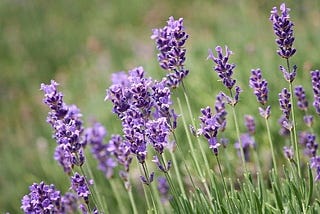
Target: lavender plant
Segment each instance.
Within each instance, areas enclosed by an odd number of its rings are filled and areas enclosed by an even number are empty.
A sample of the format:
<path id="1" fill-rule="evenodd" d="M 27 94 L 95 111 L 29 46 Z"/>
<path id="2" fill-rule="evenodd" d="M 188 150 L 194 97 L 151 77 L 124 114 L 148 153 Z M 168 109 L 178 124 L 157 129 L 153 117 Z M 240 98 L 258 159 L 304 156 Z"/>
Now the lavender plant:
<path id="1" fill-rule="evenodd" d="M 272 136 L 270 129 L 271 107 L 268 103 L 270 99 L 276 99 L 269 96 L 268 81 L 262 77 L 262 69 L 252 69 L 249 84 L 260 106 L 256 112 L 264 119 L 273 163 L 266 171 L 261 168 L 259 157 L 270 155 L 257 149 L 258 145 L 264 146 L 265 134 L 258 129 L 254 116 L 247 114 L 244 118 L 244 126 L 240 126 L 236 105 L 246 105 L 240 97 L 242 90 L 233 75 L 236 65 L 228 61 L 233 52 L 226 46 L 224 52 L 220 45 L 215 47 L 215 54 L 210 50 L 208 58 L 214 62 L 214 68 L 226 91 L 220 91 L 215 98 L 213 108 L 208 106 L 200 110 L 199 124 L 197 128 L 184 83 L 189 72 L 185 65 L 186 55 L 185 43 L 189 36 L 185 31 L 183 18 L 176 20 L 171 16 L 164 28 L 154 29 L 151 38 L 155 40 L 158 53 L 158 60 L 161 67 L 169 72 L 162 80 L 155 80 L 148 76 L 143 67 L 137 67 L 127 72 L 119 72 L 112 75 L 112 85 L 107 89 L 105 100 L 112 104 L 112 111 L 118 118 L 121 128 L 118 133 L 112 133 L 107 141 L 107 129 L 98 121 L 85 129 L 80 111 L 75 105 L 68 105 L 64 102 L 62 93 L 57 90 L 58 83 L 52 80 L 50 84 L 41 84 L 41 89 L 44 93 L 43 101 L 50 109 L 47 119 L 53 130 L 53 138 L 57 144 L 54 157 L 70 180 L 70 187 L 64 194 L 52 184 L 48 185 L 43 181 L 32 184 L 29 188 L 30 192 L 23 197 L 21 209 L 26 213 L 110 213 L 108 201 L 100 197 L 101 191 L 110 193 L 107 197 L 115 197 L 121 212 L 134 213 L 146 212 L 138 210 L 139 203 L 146 202 L 144 208 L 149 213 L 288 213 L 316 213 L 320 208 L 319 203 L 320 157 L 317 153 L 318 145 L 317 138 L 318 134 L 313 128 L 319 116 L 320 90 L 320 70 L 310 71 L 313 94 L 313 104 L 315 112 L 309 109 L 307 97 L 308 93 L 301 84 L 292 89 L 298 66 L 290 67 L 289 59 L 295 54 L 293 30 L 293 23 L 289 18 L 289 8 L 281 3 L 280 14 L 275 6 L 272 10 L 270 18 L 272 22 L 278 48 L 277 54 L 286 60 L 287 67 L 280 66 L 280 70 L 289 85 L 289 89 L 283 87 L 278 98 L 280 108 L 273 107 L 273 111 L 281 112 L 280 125 L 280 133 L 290 135 L 291 145 L 286 145 L 286 138 Z M 96 189 L 101 179 L 95 180 L 90 166 L 87 162 L 89 154 L 86 150 L 89 146 L 91 150 L 91 156 L 96 160 L 98 167 L 112 191 Z M 225 161 L 225 156 L 232 152 L 239 153 L 244 170 L 230 169 Z M 308 130 L 297 131 L 293 95 L 297 98 L 297 107 L 305 114 L 301 119 Z M 173 90 L 178 90 L 181 84 L 190 119 L 186 119 L 180 98 L 173 96 Z M 283 155 L 290 163 L 283 162 L 276 154 L 275 142 L 283 146 Z M 182 120 L 184 130 L 188 143 L 181 140 L 180 120 Z M 231 108 L 235 129 L 230 128 L 229 117 Z M 246 165 L 257 165 L 258 173 L 254 171 Z M 192 134 L 198 138 L 192 138 L 187 123 L 191 123 Z M 203 148 L 202 135 L 209 146 Z M 305 157 L 301 158 L 299 154 L 300 149 L 304 150 Z M 179 114 L 175 108 L 176 100 L 179 107 Z M 276 167 L 280 161 L 284 168 Z M 124 186 L 123 190 L 118 188 L 119 183 Z M 125 202 L 129 197 L 130 207 Z M 255 114 L 249 106 L 250 114 Z M 255 158 L 251 154 L 252 149 L 255 153 Z M 227 141 L 234 146 L 227 146 Z M 256 135 L 259 139 L 256 144 Z"/>

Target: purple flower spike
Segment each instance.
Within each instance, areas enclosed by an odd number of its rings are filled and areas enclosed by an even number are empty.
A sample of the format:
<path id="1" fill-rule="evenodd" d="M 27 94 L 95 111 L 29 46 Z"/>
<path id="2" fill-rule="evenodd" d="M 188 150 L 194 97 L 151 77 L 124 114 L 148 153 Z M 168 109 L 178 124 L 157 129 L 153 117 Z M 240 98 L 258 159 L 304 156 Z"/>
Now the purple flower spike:
<path id="1" fill-rule="evenodd" d="M 161 198 L 162 201 L 167 200 L 169 195 L 169 185 L 165 177 L 159 177 L 158 180 L 158 185 L 157 187 L 159 191 Z"/>
<path id="2" fill-rule="evenodd" d="M 316 110 L 317 114 L 320 115 L 320 70 L 314 70 L 316 71 L 311 71 L 312 86 L 313 88 L 314 98 L 313 105 Z"/>
<path id="3" fill-rule="evenodd" d="M 254 69 L 250 71 L 252 74 L 249 81 L 249 86 L 253 89 L 258 101 L 259 102 L 263 105 L 265 105 L 267 103 L 268 99 L 268 84 L 266 80 L 262 78 L 261 71 L 260 69 L 256 69 L 255 71 Z"/>
<path id="4" fill-rule="evenodd" d="M 281 92 L 280 94 L 279 92 L 279 100 L 280 108 L 287 120 L 289 120 L 290 115 L 291 111 L 291 109 L 290 96 L 291 96 L 289 92 L 285 87 Z"/>
<path id="5" fill-rule="evenodd" d="M 236 80 L 232 79 L 233 71 L 233 70 L 236 66 L 237 65 L 228 63 L 229 58 L 232 53 L 232 51 L 230 51 L 226 45 L 225 50 L 225 55 L 223 55 L 223 51 L 221 47 L 219 46 L 218 45 L 215 49 L 217 54 L 217 57 L 216 58 L 211 50 L 209 50 L 209 54 L 208 59 L 212 59 L 216 65 L 215 65 L 214 69 L 217 73 L 218 75 L 221 79 L 223 83 L 227 88 L 232 89 L 236 82 Z"/>
<path id="6" fill-rule="evenodd" d="M 62 212 L 61 201 L 61 196 L 60 191 L 56 190 L 55 186 L 53 184 L 49 185 L 46 185 L 43 181 L 39 184 L 35 183 L 29 187 L 30 191 L 30 193 L 29 194 L 24 196 L 21 201 L 22 203 L 21 209 L 26 213 L 60 213 Z"/>
<path id="7" fill-rule="evenodd" d="M 242 145 L 244 155 L 245 159 L 245 161 L 250 161 L 250 148 L 255 148 L 256 144 L 252 136 L 251 136 L 247 133 L 240 135 L 240 138 Z M 240 155 L 241 149 L 241 144 L 237 141 L 236 140 L 235 147 L 238 151 L 239 156 L 242 156 Z"/>
<path id="8" fill-rule="evenodd" d="M 319 181 L 320 179 L 320 156 L 314 156 L 316 157 L 312 157 L 310 160 L 310 164 L 311 168 L 315 168 L 316 170 L 317 176 L 316 174 L 315 181 Z"/>
<path id="9" fill-rule="evenodd" d="M 254 117 L 250 115 L 245 115 L 244 117 L 245 121 L 245 125 L 249 134 L 252 135 L 256 134 L 255 133 L 255 128 L 256 130 L 255 124 Z"/>
<path id="10" fill-rule="evenodd" d="M 83 198 L 88 205 L 89 201 L 89 195 L 91 194 L 88 185 L 92 185 L 93 183 L 93 181 L 91 179 L 88 184 L 86 181 L 86 178 L 78 173 L 76 172 L 71 178 L 71 189 L 77 193 L 78 197 Z"/>
<path id="11" fill-rule="evenodd" d="M 313 116 L 311 115 L 305 115 L 303 118 L 304 122 L 308 127 L 312 127 L 313 123 Z"/>
<path id="12" fill-rule="evenodd" d="M 155 150 L 160 154 L 162 154 L 164 150 L 168 143 L 168 139 L 170 132 L 170 127 L 168 123 L 167 122 L 166 118 L 163 117 L 156 120 L 153 120 L 149 121 L 146 125 L 146 135 L 152 144 Z"/>
<path id="13" fill-rule="evenodd" d="M 263 118 L 268 119 L 270 117 L 271 111 L 271 106 L 267 106 L 267 108 L 265 109 L 261 107 L 259 107 L 259 113 Z"/>
<path id="14" fill-rule="evenodd" d="M 153 29 L 153 33 L 150 39 L 154 39 L 156 43 L 158 51 L 159 51 L 158 56 L 158 60 L 161 67 L 166 70 L 171 71 L 167 76 L 167 80 L 166 82 L 169 87 L 177 87 L 180 82 L 186 77 L 189 71 L 184 68 L 184 64 L 186 59 L 186 50 L 184 46 L 187 39 L 188 39 L 188 35 L 185 31 L 183 23 L 183 18 L 176 20 L 171 16 L 167 22 L 167 26 L 163 28 L 159 29 Z"/>
<path id="15" fill-rule="evenodd" d="M 316 156 L 317 151 L 318 147 L 318 143 L 316 141 L 316 136 L 314 134 L 307 132 L 300 132 L 299 135 L 299 143 L 305 147 L 304 152 L 306 156 L 312 157 Z"/>
<path id="16" fill-rule="evenodd" d="M 289 83 L 293 82 L 296 76 L 296 74 L 297 66 L 295 65 L 294 64 L 292 72 L 288 72 L 284 67 L 280 65 L 279 68 L 281 72 L 282 72 L 284 77 L 286 81 L 291 82 Z"/>
<path id="17" fill-rule="evenodd" d="M 296 51 L 297 50 L 292 47 L 294 40 L 293 31 L 293 27 L 294 25 L 292 21 L 290 21 L 290 18 L 289 13 L 290 9 L 286 7 L 284 3 L 280 5 L 280 14 L 278 14 L 278 10 L 275 6 L 271 11 L 270 20 L 271 20 L 273 24 L 273 28 L 274 32 L 277 37 L 276 42 L 278 46 L 278 48 L 277 53 L 282 57 L 287 59 L 294 55 Z"/>
<path id="18" fill-rule="evenodd" d="M 285 146 L 284 148 L 283 146 L 283 151 L 286 158 L 290 160 L 293 160 L 294 154 L 293 148 L 291 147 L 289 147 Z"/>
<path id="19" fill-rule="evenodd" d="M 297 104 L 299 109 L 304 110 L 302 111 L 307 111 L 308 107 L 308 101 L 307 101 L 305 92 L 304 88 L 300 85 L 298 86 L 296 86 L 294 90 L 294 94 L 295 94 L 298 100 Z"/>

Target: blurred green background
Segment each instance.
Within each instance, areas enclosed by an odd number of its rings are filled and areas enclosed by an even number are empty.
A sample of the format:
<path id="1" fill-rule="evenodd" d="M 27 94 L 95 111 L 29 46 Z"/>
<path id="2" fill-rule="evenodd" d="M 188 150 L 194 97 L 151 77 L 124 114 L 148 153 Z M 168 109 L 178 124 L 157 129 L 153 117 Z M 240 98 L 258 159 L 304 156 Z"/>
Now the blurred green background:
<path id="1" fill-rule="evenodd" d="M 63 92 L 67 103 L 75 103 L 82 111 L 86 125 L 93 118 L 103 123 L 110 133 L 119 133 L 119 126 L 111 112 L 111 104 L 104 102 L 105 90 L 110 84 L 109 76 L 112 72 L 131 69 L 140 65 L 154 78 L 161 78 L 164 74 L 157 64 L 154 42 L 150 38 L 152 28 L 163 27 L 169 16 L 184 17 L 186 30 L 190 36 L 187 45 L 187 66 L 191 71 L 186 83 L 196 118 L 200 107 L 213 104 L 217 91 L 221 88 L 216 75 L 212 70 L 212 62 L 206 60 L 209 47 L 213 49 L 217 45 L 227 45 L 235 53 L 230 60 L 237 64 L 235 76 L 244 91 L 239 108 L 240 114 L 257 113 L 256 108 L 248 108 L 258 105 L 248 86 L 248 79 L 251 69 L 260 67 L 270 86 L 270 103 L 277 109 L 277 95 L 282 88 L 287 86 L 278 70 L 278 65 L 285 62 L 275 54 L 276 47 L 271 23 L 268 19 L 271 8 L 280 5 L 281 1 L 255 0 L 238 1 L 234 0 L 196 0 L 163 1 L 151 0 L 93 0 L 89 1 L 77 0 L 66 1 L 62 0 L 49 1 L 33 0 L 1 0 L 0 5 L 0 179 L 0 212 L 20 213 L 20 200 L 28 191 L 28 186 L 34 182 L 44 181 L 56 184 L 57 188 L 65 189 L 69 181 L 52 158 L 55 144 L 51 137 L 51 129 L 45 121 L 48 109 L 42 102 L 42 93 L 39 89 L 42 82 L 47 83 L 53 78 L 60 83 L 59 89 Z M 291 61 L 299 67 L 296 83 L 304 85 L 308 90 L 308 98 L 312 98 L 309 73 L 310 69 L 320 69 L 320 0 L 307 1 L 293 0 L 286 3 L 292 9 L 291 17 L 295 24 L 295 46 L 298 52 Z M 278 139 L 278 126 L 274 125 L 272 129 L 274 139 Z M 276 125 L 279 112 L 275 110 L 272 122 Z M 279 142 L 279 152 L 284 144 Z"/>

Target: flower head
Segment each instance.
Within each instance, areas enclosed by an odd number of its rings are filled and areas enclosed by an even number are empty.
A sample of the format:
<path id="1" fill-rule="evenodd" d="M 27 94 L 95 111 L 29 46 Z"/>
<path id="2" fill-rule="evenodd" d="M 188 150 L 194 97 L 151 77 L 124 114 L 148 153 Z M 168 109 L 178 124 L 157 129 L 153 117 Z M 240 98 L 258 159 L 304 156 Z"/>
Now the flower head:
<path id="1" fill-rule="evenodd" d="M 255 128 L 255 124 L 254 117 L 250 115 L 245 115 L 244 117 L 245 121 L 245 125 L 249 134 L 252 135 L 254 135 L 256 127 Z"/>
<path id="2" fill-rule="evenodd" d="M 284 154 L 287 159 L 292 160 L 293 160 L 294 154 L 293 148 L 291 147 L 284 146 L 283 149 Z"/>
<path id="3" fill-rule="evenodd" d="M 314 98 L 313 105 L 316 110 L 317 114 L 320 115 L 320 70 L 313 70 L 315 71 L 311 71 L 312 86 L 313 90 Z"/>
<path id="4" fill-rule="evenodd" d="M 290 19 L 289 13 L 290 9 L 286 7 L 286 6 L 283 2 L 280 6 L 280 14 L 279 14 L 277 9 L 275 6 L 271 11 L 270 20 L 271 20 L 273 24 L 273 28 L 274 32 L 277 37 L 276 42 L 278 46 L 278 48 L 277 53 L 282 57 L 287 59 L 295 54 L 296 50 L 292 47 L 294 40 L 293 32 L 293 28 L 294 24 L 293 23 Z"/>
<path id="5" fill-rule="evenodd" d="M 264 79 L 262 77 L 260 68 L 255 70 L 254 69 L 250 71 L 252 73 L 250 78 L 249 85 L 254 91 L 255 96 L 256 95 L 258 102 L 259 102 L 263 105 L 265 105 L 267 103 L 268 99 L 268 82 Z"/>
<path id="6" fill-rule="evenodd" d="M 162 68 L 171 72 L 167 76 L 166 81 L 167 85 L 171 87 L 177 87 L 178 85 L 189 72 L 189 71 L 184 68 L 184 63 L 186 59 L 185 54 L 186 56 L 186 50 L 184 46 L 187 39 L 188 39 L 188 35 L 185 31 L 183 23 L 183 18 L 176 20 L 171 16 L 167 22 L 167 26 L 163 28 L 157 29 L 153 29 L 153 33 L 150 39 L 154 39 L 156 43 L 158 51 L 159 51 L 158 56 L 158 60 Z"/>
<path id="7" fill-rule="evenodd" d="M 315 168 L 316 170 L 317 176 L 316 174 L 315 180 L 318 181 L 320 180 L 320 156 L 314 156 L 316 157 L 312 157 L 310 160 L 310 164 L 311 168 Z"/>
<path id="8" fill-rule="evenodd" d="M 308 101 L 307 101 L 305 92 L 304 88 L 300 85 L 298 86 L 296 86 L 294 90 L 294 94 L 295 94 L 298 100 L 297 104 L 299 109 L 304 110 L 302 111 L 306 111 L 308 108 Z"/>
<path id="9" fill-rule="evenodd" d="M 91 194 L 88 185 L 92 185 L 94 181 L 90 180 L 89 183 L 87 182 L 85 177 L 76 172 L 71 178 L 71 189 L 76 192 L 79 198 L 83 198 L 88 205 L 89 199 L 89 195 Z"/>
<path id="10" fill-rule="evenodd" d="M 237 80 L 233 79 L 232 80 L 233 70 L 236 66 L 237 65 L 228 63 L 229 58 L 232 53 L 232 51 L 228 49 L 227 45 L 225 48 L 225 55 L 223 55 L 223 51 L 221 47 L 219 46 L 218 46 L 215 48 L 217 55 L 216 57 L 210 49 L 208 59 L 212 59 L 215 64 L 214 70 L 215 70 L 225 86 L 230 89 L 235 85 L 236 81 Z"/>
<path id="11" fill-rule="evenodd" d="M 245 161 L 249 161 L 250 159 L 250 148 L 255 148 L 256 144 L 253 137 L 248 133 L 247 133 L 240 135 L 240 139 L 242 144 L 242 148 L 244 155 Z M 237 141 L 236 140 L 235 147 L 238 151 L 239 156 L 241 156 L 241 145 L 239 141 Z"/>
<path id="12" fill-rule="evenodd" d="M 279 92 L 279 100 L 280 108 L 282 112 L 285 117 L 285 118 L 289 120 L 290 114 L 291 112 L 290 93 L 285 87 L 281 92 L 280 94 Z"/>

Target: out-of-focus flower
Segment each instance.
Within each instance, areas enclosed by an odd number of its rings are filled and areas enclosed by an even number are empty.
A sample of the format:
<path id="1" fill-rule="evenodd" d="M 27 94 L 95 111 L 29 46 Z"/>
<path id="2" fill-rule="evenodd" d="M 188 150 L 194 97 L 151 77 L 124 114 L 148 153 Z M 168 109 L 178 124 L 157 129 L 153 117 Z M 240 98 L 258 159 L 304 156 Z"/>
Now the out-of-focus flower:
<path id="1" fill-rule="evenodd" d="M 240 135 L 241 144 L 242 142 L 242 148 L 244 155 L 245 161 L 250 161 L 250 148 L 255 148 L 256 144 L 253 137 L 249 134 L 247 133 Z M 241 156 L 241 145 L 239 141 L 236 141 L 235 146 L 235 147 L 238 151 L 239 156 Z"/>
<path id="2" fill-rule="evenodd" d="M 320 115 L 320 70 L 313 70 L 315 71 L 311 71 L 311 75 L 312 85 L 314 97 L 313 105 L 318 115 Z"/>

